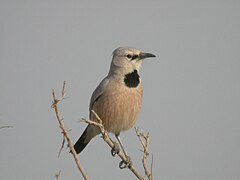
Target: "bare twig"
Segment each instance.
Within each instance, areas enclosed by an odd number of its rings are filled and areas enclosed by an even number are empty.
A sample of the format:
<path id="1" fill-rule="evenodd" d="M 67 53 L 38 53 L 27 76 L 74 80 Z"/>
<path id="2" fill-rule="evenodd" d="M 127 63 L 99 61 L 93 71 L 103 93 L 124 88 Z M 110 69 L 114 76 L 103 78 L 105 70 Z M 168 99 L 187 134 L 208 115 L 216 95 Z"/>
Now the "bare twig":
<path id="1" fill-rule="evenodd" d="M 84 119 L 82 119 L 82 121 L 95 126 L 98 127 L 102 135 L 103 140 L 112 148 L 114 147 L 114 144 L 108 133 L 104 128 L 103 123 L 102 125 L 102 120 L 100 118 L 96 113 L 96 112 L 93 111 L 95 110 L 91 110 L 91 111 L 95 116 L 97 118 L 98 122 L 93 121 Z M 131 170 L 136 177 L 140 180 L 143 180 L 144 179 L 136 169 L 133 165 L 131 166 L 127 166 L 127 168 Z M 126 162 L 127 160 L 124 154 L 120 151 L 118 154 L 118 155 L 122 160 Z"/>
<path id="2" fill-rule="evenodd" d="M 153 161 L 153 157 L 152 160 L 151 164 L 151 168 L 149 171 L 147 164 L 147 159 L 149 155 L 148 149 L 149 145 L 149 139 L 150 141 L 149 133 L 147 133 L 147 135 L 144 134 L 140 132 L 139 133 L 139 129 L 135 127 L 136 134 L 138 137 L 143 147 L 143 156 L 142 160 L 143 166 L 145 173 L 145 174 L 149 180 L 152 180 L 152 171 Z"/>
<path id="3" fill-rule="evenodd" d="M 65 99 L 65 87 L 66 83 L 64 81 L 62 91 L 61 98 L 58 99 L 56 98 L 54 89 L 52 90 L 53 100 L 52 108 L 54 108 L 56 115 L 58 121 L 63 134 L 63 141 L 58 156 L 59 156 L 64 146 L 65 139 L 67 140 L 70 151 L 73 155 L 75 161 L 79 170 L 84 178 L 84 179 L 88 179 L 87 175 L 84 171 L 77 157 L 77 155 L 69 136 L 67 131 L 64 126 L 63 119 L 60 114 L 57 104 L 64 99 Z M 139 133 L 138 129 L 135 128 L 138 137 L 144 149 L 143 151 L 144 153 L 142 161 L 145 172 L 145 175 L 149 178 L 147 179 L 152 180 L 152 174 L 153 159 L 152 157 L 151 168 L 150 171 L 147 166 L 147 158 L 149 154 L 148 152 L 149 138 L 149 133 L 145 136 L 143 133 Z M 108 133 L 104 128 L 102 121 L 96 113 L 92 110 L 91 111 L 95 116 L 97 120 L 97 122 L 85 119 L 82 119 L 83 122 L 94 125 L 94 126 L 98 127 L 102 135 L 103 140 L 112 148 L 114 148 L 114 144 Z M 130 170 L 131 170 L 134 175 L 140 180 L 144 180 L 144 176 L 141 175 L 133 165 L 129 166 L 125 166 Z M 126 156 L 120 151 L 117 155 L 125 162 L 127 161 Z M 58 179 L 60 174 L 60 171 L 55 177 Z"/>
<path id="4" fill-rule="evenodd" d="M 66 139 L 68 143 L 68 145 L 72 154 L 73 154 L 74 159 L 80 172 L 85 180 L 87 180 L 89 179 L 86 173 L 81 165 L 79 159 L 78 161 L 77 155 L 72 143 L 69 135 L 67 130 L 66 130 L 64 126 L 63 119 L 61 116 L 60 112 L 58 108 L 58 103 L 64 99 L 65 99 L 65 87 L 66 83 L 64 80 L 62 91 L 62 95 L 58 100 L 56 97 L 54 89 L 52 90 L 53 102 L 52 106 L 51 106 L 55 111 L 56 116 L 61 129 L 63 134 Z"/>
<path id="5" fill-rule="evenodd" d="M 7 128 L 13 128 L 13 126 L 1 126 L 0 129 Z"/>
<path id="6" fill-rule="evenodd" d="M 60 155 L 65 143 L 65 137 L 63 133 L 63 139 L 61 147 L 58 154 L 58 159 L 60 156 Z"/>

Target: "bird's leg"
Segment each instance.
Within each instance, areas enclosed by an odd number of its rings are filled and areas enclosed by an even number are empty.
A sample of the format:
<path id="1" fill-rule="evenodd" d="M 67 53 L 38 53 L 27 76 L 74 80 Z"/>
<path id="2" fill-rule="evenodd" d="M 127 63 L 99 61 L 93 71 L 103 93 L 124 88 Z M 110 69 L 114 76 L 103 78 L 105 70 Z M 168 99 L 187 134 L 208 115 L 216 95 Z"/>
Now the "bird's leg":
<path id="1" fill-rule="evenodd" d="M 126 168 L 127 167 L 131 167 L 132 166 L 132 162 L 131 159 L 127 154 L 123 147 L 123 145 L 119 136 L 119 134 L 115 134 L 115 138 L 116 137 L 118 141 L 125 156 L 126 160 L 124 161 L 123 159 L 119 164 L 119 168 L 122 169 Z"/>

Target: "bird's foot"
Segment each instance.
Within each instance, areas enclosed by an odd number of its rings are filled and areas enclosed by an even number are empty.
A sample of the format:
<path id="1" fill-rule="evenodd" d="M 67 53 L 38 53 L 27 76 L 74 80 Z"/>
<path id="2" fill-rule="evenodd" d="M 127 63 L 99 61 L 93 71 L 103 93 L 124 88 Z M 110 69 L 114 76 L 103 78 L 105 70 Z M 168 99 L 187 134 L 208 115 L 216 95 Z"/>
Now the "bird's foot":
<path id="1" fill-rule="evenodd" d="M 114 146 L 113 147 L 111 151 L 112 156 L 114 156 L 120 152 L 120 149 L 118 143 L 113 141 Z"/>
<path id="2" fill-rule="evenodd" d="M 132 162 L 130 157 L 129 156 L 125 156 L 126 158 L 126 160 L 122 160 L 119 164 L 119 168 L 122 169 L 127 168 L 131 168 L 132 166 Z"/>

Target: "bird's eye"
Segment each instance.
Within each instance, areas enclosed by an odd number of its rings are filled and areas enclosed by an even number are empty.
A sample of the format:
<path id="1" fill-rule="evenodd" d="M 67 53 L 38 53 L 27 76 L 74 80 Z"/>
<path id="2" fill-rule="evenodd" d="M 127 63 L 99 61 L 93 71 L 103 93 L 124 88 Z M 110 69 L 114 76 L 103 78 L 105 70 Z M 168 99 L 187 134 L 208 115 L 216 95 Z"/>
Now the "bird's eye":
<path id="1" fill-rule="evenodd" d="M 132 59 L 132 55 L 131 54 L 127 54 L 127 56 L 125 56 L 129 59 Z"/>

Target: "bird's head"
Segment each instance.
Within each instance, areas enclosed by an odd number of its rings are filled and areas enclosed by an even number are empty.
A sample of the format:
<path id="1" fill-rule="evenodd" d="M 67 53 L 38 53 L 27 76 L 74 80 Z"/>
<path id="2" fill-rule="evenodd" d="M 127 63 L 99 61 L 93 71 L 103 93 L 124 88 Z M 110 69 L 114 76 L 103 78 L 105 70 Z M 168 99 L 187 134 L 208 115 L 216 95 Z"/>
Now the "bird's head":
<path id="1" fill-rule="evenodd" d="M 135 48 L 127 47 L 119 47 L 113 51 L 113 56 L 110 71 L 110 73 L 119 73 L 124 75 L 134 71 L 135 70 L 139 71 L 140 68 L 142 63 L 142 60 L 148 58 L 152 57 L 156 57 L 156 56 L 150 53 L 145 53 Z"/>

